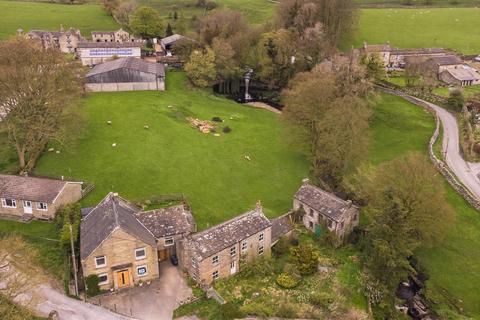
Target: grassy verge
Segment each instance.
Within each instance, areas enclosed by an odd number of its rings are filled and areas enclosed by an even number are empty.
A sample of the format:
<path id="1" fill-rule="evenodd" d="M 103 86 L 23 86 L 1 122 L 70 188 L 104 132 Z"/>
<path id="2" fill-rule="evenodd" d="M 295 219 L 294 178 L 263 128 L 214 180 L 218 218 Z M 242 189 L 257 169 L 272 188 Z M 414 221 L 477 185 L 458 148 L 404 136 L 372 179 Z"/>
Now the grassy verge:
<path id="1" fill-rule="evenodd" d="M 266 213 L 270 218 L 283 214 L 291 207 L 291 200 L 303 177 L 308 174 L 308 163 L 296 147 L 289 143 L 286 131 L 277 114 L 264 110 L 243 106 L 204 91 L 190 89 L 186 84 L 186 77 L 181 72 L 168 72 L 167 77 L 167 90 L 163 92 L 127 92 L 91 94 L 86 98 L 84 112 L 88 122 L 86 132 L 68 150 L 54 145 L 61 153 L 50 152 L 42 156 L 35 170 L 36 174 L 43 174 L 70 177 L 95 183 L 96 187 L 83 201 L 83 205 L 95 205 L 110 191 L 114 191 L 129 199 L 135 200 L 157 195 L 183 193 L 191 206 L 200 229 L 216 224 L 252 208 L 258 200 L 262 201 Z M 185 117 L 191 117 L 208 120 L 218 116 L 225 121 L 217 124 L 217 134 L 203 134 L 189 124 Z M 222 130 L 227 126 L 233 130 L 226 135 Z"/>
<path id="2" fill-rule="evenodd" d="M 417 253 L 420 262 L 425 268 L 430 277 L 427 284 L 429 290 L 428 295 L 439 303 L 434 307 L 441 312 L 445 319 L 458 319 L 458 315 L 449 318 L 445 315 L 452 311 L 463 313 L 473 318 L 480 318 L 480 293 L 476 285 L 480 268 L 480 213 L 470 207 L 445 181 L 446 199 L 456 211 L 456 222 L 441 244 L 433 248 L 423 249 Z M 373 142 L 369 157 L 371 162 L 376 164 L 402 156 L 409 152 L 419 152 L 426 154 L 428 143 L 434 129 L 434 121 L 431 115 L 422 109 L 393 96 L 383 95 L 383 102 L 377 105 L 372 125 L 373 137 Z"/>
<path id="3" fill-rule="evenodd" d="M 49 222 L 39 221 L 31 221 L 27 223 L 5 220 L 0 220 L 0 236 L 3 234 L 17 234 L 23 237 L 38 250 L 38 262 L 40 266 L 57 279 L 62 279 L 64 276 L 65 265 L 64 254 L 58 241 L 59 236 L 54 224 Z"/>
<path id="4" fill-rule="evenodd" d="M 5 298 L 1 293 L 0 295 L 0 318 L 7 320 L 41 320 L 46 318 L 37 317 L 33 315 L 30 311 L 25 308 L 13 303 Z"/>
<path id="5" fill-rule="evenodd" d="M 2 12 L 2 17 L 0 20 L 0 39 L 4 39 L 16 34 L 18 28 L 22 28 L 26 32 L 32 29 L 59 30 L 62 24 L 65 29 L 70 27 L 79 28 L 83 36 L 90 37 L 90 31 L 112 30 L 119 27 L 110 16 L 96 4 L 72 5 L 42 3 L 36 2 L 28 2 L 6 1 L 2 0 L 0 3 L 0 12 Z"/>

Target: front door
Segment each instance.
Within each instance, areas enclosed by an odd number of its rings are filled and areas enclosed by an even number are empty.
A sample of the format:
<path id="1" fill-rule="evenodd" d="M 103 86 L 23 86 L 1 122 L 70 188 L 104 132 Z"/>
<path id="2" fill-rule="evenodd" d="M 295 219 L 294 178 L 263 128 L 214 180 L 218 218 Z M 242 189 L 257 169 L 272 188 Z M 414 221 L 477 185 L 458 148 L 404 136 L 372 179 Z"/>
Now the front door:
<path id="1" fill-rule="evenodd" d="M 123 270 L 125 271 L 119 271 L 117 274 L 117 284 L 118 288 L 126 287 L 130 285 L 129 271 L 127 270 Z"/>
<path id="2" fill-rule="evenodd" d="M 164 250 L 159 250 L 158 253 L 158 257 L 159 261 L 163 261 L 168 260 L 169 256 L 169 254 L 168 249 L 162 249 Z"/>
<path id="3" fill-rule="evenodd" d="M 231 262 L 231 274 L 235 274 L 236 272 L 236 261 L 234 260 L 232 261 Z"/>
<path id="4" fill-rule="evenodd" d="M 23 201 L 23 203 L 24 213 L 28 214 L 32 214 L 32 205 L 31 201 Z"/>

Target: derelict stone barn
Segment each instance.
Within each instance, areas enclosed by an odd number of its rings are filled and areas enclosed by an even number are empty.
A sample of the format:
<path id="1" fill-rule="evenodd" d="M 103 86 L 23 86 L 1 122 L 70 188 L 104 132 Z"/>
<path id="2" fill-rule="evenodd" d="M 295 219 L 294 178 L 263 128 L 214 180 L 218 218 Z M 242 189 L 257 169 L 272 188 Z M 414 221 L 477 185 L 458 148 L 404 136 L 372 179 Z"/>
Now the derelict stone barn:
<path id="1" fill-rule="evenodd" d="M 120 58 L 115 60 L 103 63 L 96 66 L 86 75 L 86 90 L 95 92 L 104 91 L 126 91 L 149 90 L 165 90 L 165 69 L 163 64 L 147 62 L 136 58 Z"/>

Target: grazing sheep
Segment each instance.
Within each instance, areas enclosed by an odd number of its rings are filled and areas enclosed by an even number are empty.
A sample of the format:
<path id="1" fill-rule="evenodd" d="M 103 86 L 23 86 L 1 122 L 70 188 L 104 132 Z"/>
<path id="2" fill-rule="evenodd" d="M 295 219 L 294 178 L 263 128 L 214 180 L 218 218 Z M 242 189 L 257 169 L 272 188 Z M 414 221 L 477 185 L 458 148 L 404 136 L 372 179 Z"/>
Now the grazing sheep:
<path id="1" fill-rule="evenodd" d="M 248 155 L 244 155 L 244 158 L 249 161 L 251 161 L 251 159 Z"/>
<path id="2" fill-rule="evenodd" d="M 110 121 L 109 119 L 107 122 L 108 125 L 111 125 L 112 123 L 111 119 Z"/>
<path id="3" fill-rule="evenodd" d="M 113 143 L 112 146 L 113 147 L 115 148 L 116 147 L 116 143 Z"/>

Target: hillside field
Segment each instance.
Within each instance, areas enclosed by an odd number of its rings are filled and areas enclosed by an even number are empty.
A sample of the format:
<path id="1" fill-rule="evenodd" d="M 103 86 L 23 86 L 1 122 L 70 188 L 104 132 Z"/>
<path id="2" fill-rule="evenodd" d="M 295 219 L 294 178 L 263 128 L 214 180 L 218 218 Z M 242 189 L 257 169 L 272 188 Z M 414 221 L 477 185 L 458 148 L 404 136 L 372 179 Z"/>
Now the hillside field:
<path id="1" fill-rule="evenodd" d="M 480 213 L 473 208 L 445 182 L 446 199 L 456 211 L 456 223 L 448 233 L 444 241 L 434 248 L 423 249 L 416 254 L 420 262 L 430 276 L 427 283 L 430 297 L 441 303 L 436 307 L 444 309 L 449 308 L 458 311 L 461 307 L 466 314 L 474 319 L 480 318 L 480 292 L 478 288 L 478 276 L 480 272 Z M 404 155 L 410 152 L 419 152 L 426 155 L 428 142 L 434 130 L 434 121 L 430 113 L 397 97 L 389 95 L 382 95 L 383 101 L 376 106 L 372 126 L 373 139 L 369 159 L 375 165 Z"/>
<path id="2" fill-rule="evenodd" d="M 266 0 L 216 0 L 219 9 L 222 8 L 227 8 L 240 11 L 245 14 L 250 23 L 264 23 L 273 16 L 276 7 L 276 3 Z M 202 8 L 196 7 L 196 0 L 138 0 L 138 2 L 152 7 L 158 10 L 163 17 L 167 17 L 175 11 L 182 15 L 186 18 L 190 18 L 194 15 L 200 17 L 207 14 L 212 11 L 206 11 Z"/>
<path id="3" fill-rule="evenodd" d="M 116 22 L 98 5 L 93 4 L 75 5 L 56 4 L 29 2 L 5 1 L 0 1 L 0 10 L 1 14 L 0 25 L 0 39 L 4 39 L 16 34 L 18 28 L 22 28 L 26 32 L 32 29 L 59 30 L 61 24 L 65 28 L 74 27 L 80 29 L 83 36 L 89 37 L 91 31 L 98 30 L 110 30 L 118 28 Z"/>
<path id="4" fill-rule="evenodd" d="M 442 47 L 455 50 L 465 54 L 480 54 L 480 23 L 480 8 L 425 8 L 407 9 L 399 8 L 377 9 L 362 9 L 359 13 L 359 24 L 352 39 L 344 42 L 343 49 L 349 49 L 352 44 L 356 47 L 362 46 L 364 41 L 373 44 L 385 43 L 389 41 L 393 47 L 407 48 L 424 47 Z"/>
<path id="5" fill-rule="evenodd" d="M 291 208 L 293 195 L 304 177 L 308 175 L 308 163 L 287 137 L 287 131 L 276 113 L 244 106 L 206 92 L 190 89 L 187 85 L 184 73 L 170 71 L 167 75 L 167 90 L 163 92 L 127 92 L 90 94 L 86 99 L 84 110 L 87 122 L 85 132 L 70 149 L 60 148 L 61 154 L 46 153 L 40 160 L 34 172 L 41 175 L 66 176 L 95 183 L 96 189 L 84 200 L 83 205 L 94 206 L 111 190 L 131 200 L 136 200 L 164 194 L 184 193 L 191 206 L 200 229 L 217 224 L 253 208 L 259 199 L 262 203 L 266 214 L 270 217 L 281 215 Z M 216 131 L 220 136 L 201 133 L 187 121 L 187 117 L 209 120 L 218 116 L 225 121 L 218 124 Z M 227 134 L 222 131 L 227 125 L 232 131 Z M 112 143 L 118 144 L 114 149 Z M 106 123 L 110 120 L 112 125 Z"/>

